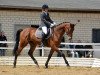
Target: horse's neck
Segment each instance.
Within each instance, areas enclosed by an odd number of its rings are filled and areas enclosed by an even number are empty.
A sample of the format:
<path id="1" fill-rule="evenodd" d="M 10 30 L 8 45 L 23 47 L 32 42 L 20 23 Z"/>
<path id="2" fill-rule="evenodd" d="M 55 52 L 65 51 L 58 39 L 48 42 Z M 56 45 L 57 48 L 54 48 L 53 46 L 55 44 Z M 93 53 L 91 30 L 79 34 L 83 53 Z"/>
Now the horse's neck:
<path id="1" fill-rule="evenodd" d="M 62 38 L 65 32 L 64 28 L 62 27 L 64 26 L 60 26 L 56 28 L 55 27 L 55 32 L 59 40 Z"/>
<path id="2" fill-rule="evenodd" d="M 62 36 L 65 32 L 64 27 L 64 25 L 60 25 L 56 27 L 55 30 L 61 35 L 62 33 Z"/>

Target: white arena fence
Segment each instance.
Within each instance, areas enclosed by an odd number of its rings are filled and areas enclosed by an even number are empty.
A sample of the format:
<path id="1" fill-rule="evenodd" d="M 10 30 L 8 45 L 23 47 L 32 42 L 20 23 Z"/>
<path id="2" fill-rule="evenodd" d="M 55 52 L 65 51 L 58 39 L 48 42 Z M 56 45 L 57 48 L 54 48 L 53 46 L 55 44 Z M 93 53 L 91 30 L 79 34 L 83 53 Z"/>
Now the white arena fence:
<path id="1" fill-rule="evenodd" d="M 66 57 L 68 61 L 71 66 L 79 66 L 94 67 L 100 67 L 100 59 L 98 58 L 68 58 Z M 66 65 L 62 57 L 52 57 L 50 61 L 49 65 L 58 66 L 65 66 Z M 13 65 L 14 57 L 12 56 L 1 56 L 0 59 L 0 65 Z M 20 57 L 19 56 L 17 65 L 35 65 L 31 58 L 29 57 Z M 45 50 L 50 50 L 50 48 L 46 47 L 38 47 L 35 49 L 42 49 L 42 57 L 36 57 L 36 58 L 39 63 L 39 65 L 44 65 L 47 59 L 47 57 L 44 57 L 44 50 L 47 49 Z M 60 44 L 67 45 L 89 45 L 96 46 L 100 46 L 100 43 L 62 43 Z M 100 49 L 93 49 L 95 48 L 91 49 L 75 49 L 63 48 L 59 48 L 59 50 L 71 50 L 69 51 L 76 50 L 91 51 L 96 51 L 94 50 L 99 51 L 100 51 Z M 0 43 L 4 43 L 13 44 L 16 42 L 11 41 L 13 42 L 9 41 L 0 41 Z M 13 49 L 13 47 L 8 47 L 10 46 L 6 47 L 0 47 L 0 49 Z M 29 47 L 24 48 L 27 49 L 29 49 Z"/>

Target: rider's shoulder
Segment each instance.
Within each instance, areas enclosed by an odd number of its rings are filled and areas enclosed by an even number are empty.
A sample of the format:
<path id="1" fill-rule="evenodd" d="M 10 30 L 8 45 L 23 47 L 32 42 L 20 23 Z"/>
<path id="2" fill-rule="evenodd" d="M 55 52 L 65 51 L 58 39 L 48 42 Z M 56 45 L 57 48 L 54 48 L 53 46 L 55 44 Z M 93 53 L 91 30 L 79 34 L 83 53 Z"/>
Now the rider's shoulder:
<path id="1" fill-rule="evenodd" d="M 41 15 L 49 15 L 49 13 L 47 12 L 42 12 Z"/>
<path id="2" fill-rule="evenodd" d="M 42 12 L 41 15 L 45 15 L 45 12 Z"/>
<path id="3" fill-rule="evenodd" d="M 45 12 L 44 14 L 43 12 L 39 15 L 44 16 L 45 16 Z"/>

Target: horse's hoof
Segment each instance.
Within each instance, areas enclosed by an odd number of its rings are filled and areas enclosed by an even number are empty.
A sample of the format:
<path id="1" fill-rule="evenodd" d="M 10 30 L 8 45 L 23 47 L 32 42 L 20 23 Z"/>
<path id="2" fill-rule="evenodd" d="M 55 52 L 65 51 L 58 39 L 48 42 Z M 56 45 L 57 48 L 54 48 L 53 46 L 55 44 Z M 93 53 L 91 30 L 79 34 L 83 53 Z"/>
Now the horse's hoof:
<path id="1" fill-rule="evenodd" d="M 38 64 L 37 67 L 38 68 L 40 68 Z"/>
<path id="2" fill-rule="evenodd" d="M 47 67 L 49 66 L 45 66 L 45 69 L 49 68 Z"/>
<path id="3" fill-rule="evenodd" d="M 48 67 L 48 65 L 45 65 L 46 70 Z"/>
<path id="4" fill-rule="evenodd" d="M 46 63 L 45 66 L 46 70 L 48 67 L 48 65 Z"/>
<path id="5" fill-rule="evenodd" d="M 70 65 L 67 65 L 67 67 L 70 67 Z"/>
<path id="6" fill-rule="evenodd" d="M 16 66 L 13 66 L 13 68 L 16 68 Z"/>
<path id="7" fill-rule="evenodd" d="M 14 65 L 13 68 L 16 68 L 16 65 Z"/>
<path id="8" fill-rule="evenodd" d="M 46 70 L 48 67 L 46 64 L 45 66 Z"/>

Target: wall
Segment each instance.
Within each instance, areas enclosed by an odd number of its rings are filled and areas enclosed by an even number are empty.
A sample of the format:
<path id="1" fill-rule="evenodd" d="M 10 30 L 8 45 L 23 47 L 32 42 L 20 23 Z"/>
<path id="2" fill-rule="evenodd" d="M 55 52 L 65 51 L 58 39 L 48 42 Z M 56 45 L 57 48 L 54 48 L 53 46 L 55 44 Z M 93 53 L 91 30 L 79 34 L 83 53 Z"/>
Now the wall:
<path id="1" fill-rule="evenodd" d="M 50 14 L 53 20 L 58 24 L 65 21 L 67 22 L 76 23 L 79 18 L 80 22 L 81 23 L 78 23 L 75 27 L 75 29 L 73 35 L 73 41 L 76 42 L 77 42 L 78 39 L 82 40 L 82 42 L 86 42 L 87 41 L 92 42 L 92 29 L 95 28 L 99 28 L 100 30 L 100 13 L 76 13 L 72 12 L 74 13 L 70 12 L 50 12 Z M 1 26 L 3 31 L 4 31 L 7 37 L 8 41 L 14 41 L 14 28 L 15 26 L 13 25 L 27 25 L 36 24 L 40 24 L 40 12 L 36 11 L 26 11 L 10 10 L 0 10 L 0 24 L 3 26 Z M 64 37 L 66 37 L 66 41 L 68 41 L 67 38 L 67 36 Z"/>

